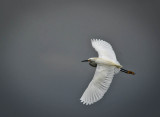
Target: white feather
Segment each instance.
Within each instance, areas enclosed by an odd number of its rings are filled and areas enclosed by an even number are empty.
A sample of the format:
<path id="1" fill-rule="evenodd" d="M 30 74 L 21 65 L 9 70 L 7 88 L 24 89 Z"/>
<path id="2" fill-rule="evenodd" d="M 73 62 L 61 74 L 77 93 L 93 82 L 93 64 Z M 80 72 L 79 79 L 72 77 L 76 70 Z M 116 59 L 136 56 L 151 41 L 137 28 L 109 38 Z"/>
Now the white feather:
<path id="1" fill-rule="evenodd" d="M 119 62 L 118 62 L 114 51 L 112 47 L 108 42 L 98 39 L 91 39 L 91 42 L 94 49 L 98 52 L 99 58 L 102 58 L 107 59 L 114 62 L 115 63 L 119 64 Z"/>
<path id="2" fill-rule="evenodd" d="M 80 101 L 84 103 L 83 104 L 89 105 L 94 103 L 95 102 L 96 102 L 102 98 L 108 89 L 112 81 L 114 74 L 114 72 L 115 66 L 106 66 L 98 65 L 96 69 L 96 71 L 92 81 L 90 83 L 85 91 L 82 96 L 80 100 L 82 100 Z"/>

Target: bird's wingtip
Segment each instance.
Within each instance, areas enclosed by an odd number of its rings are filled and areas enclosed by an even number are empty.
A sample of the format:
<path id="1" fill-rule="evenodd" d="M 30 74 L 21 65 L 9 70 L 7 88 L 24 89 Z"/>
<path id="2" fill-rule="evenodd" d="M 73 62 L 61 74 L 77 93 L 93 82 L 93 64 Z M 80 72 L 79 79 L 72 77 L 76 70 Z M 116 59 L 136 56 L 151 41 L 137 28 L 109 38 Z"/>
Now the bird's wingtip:
<path id="1" fill-rule="evenodd" d="M 92 38 L 91 41 L 104 41 L 102 39 Z"/>
<path id="2" fill-rule="evenodd" d="M 81 98 L 80 99 L 81 103 L 83 103 L 85 105 L 90 105 L 94 103 L 95 102 L 88 102 Z"/>

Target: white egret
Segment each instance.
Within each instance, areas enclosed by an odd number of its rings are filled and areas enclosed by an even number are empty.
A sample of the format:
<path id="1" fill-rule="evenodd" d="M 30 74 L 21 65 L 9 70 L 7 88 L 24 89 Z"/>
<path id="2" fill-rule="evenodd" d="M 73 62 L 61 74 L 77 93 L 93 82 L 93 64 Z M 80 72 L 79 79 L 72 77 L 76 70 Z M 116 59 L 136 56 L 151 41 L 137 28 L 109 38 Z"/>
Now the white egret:
<path id="1" fill-rule="evenodd" d="M 116 56 L 112 47 L 110 44 L 102 40 L 98 39 L 91 39 L 91 41 L 93 48 L 97 51 L 99 56 L 97 57 L 90 58 L 81 62 L 89 62 L 90 65 L 97 68 L 96 69 L 94 76 L 92 80 L 89 84 L 87 88 L 80 99 L 83 104 L 89 105 L 94 103 L 95 102 L 99 101 L 104 95 L 107 91 L 112 81 L 114 74 L 118 73 L 120 71 L 125 72 L 125 73 L 134 75 L 135 74 L 134 72 L 123 69 L 122 66 L 117 60 Z"/>

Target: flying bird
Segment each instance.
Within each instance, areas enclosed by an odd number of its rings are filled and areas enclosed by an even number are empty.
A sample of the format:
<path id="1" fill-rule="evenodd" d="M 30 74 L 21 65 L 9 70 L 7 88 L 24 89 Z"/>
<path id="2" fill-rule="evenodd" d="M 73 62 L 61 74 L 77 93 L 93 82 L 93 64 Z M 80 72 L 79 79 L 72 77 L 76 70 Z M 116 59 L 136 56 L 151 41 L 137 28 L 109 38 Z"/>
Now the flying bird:
<path id="1" fill-rule="evenodd" d="M 98 57 L 93 57 L 86 60 L 81 61 L 84 62 L 89 62 L 89 63 L 92 67 L 96 67 L 96 70 L 94 76 L 92 80 L 89 84 L 87 88 L 84 92 L 81 98 L 80 99 L 83 104 L 90 105 L 100 100 L 104 95 L 107 91 L 110 85 L 115 74 L 119 73 L 119 71 L 129 74 L 130 74 L 134 75 L 135 73 L 134 72 L 123 69 L 121 64 L 118 62 L 114 51 L 112 47 L 108 42 L 98 39 L 91 39 L 91 42 L 93 47 L 98 53 Z"/>

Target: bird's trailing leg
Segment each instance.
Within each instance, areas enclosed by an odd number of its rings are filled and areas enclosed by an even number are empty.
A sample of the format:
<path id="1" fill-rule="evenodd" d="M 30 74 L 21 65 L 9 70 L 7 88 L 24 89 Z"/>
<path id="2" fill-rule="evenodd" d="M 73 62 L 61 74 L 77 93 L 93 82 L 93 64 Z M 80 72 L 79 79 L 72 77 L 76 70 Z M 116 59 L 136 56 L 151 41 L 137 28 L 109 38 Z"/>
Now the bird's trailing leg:
<path id="1" fill-rule="evenodd" d="M 125 73 L 135 75 L 135 73 L 131 71 L 126 70 L 122 68 L 120 68 L 120 71 Z"/>

